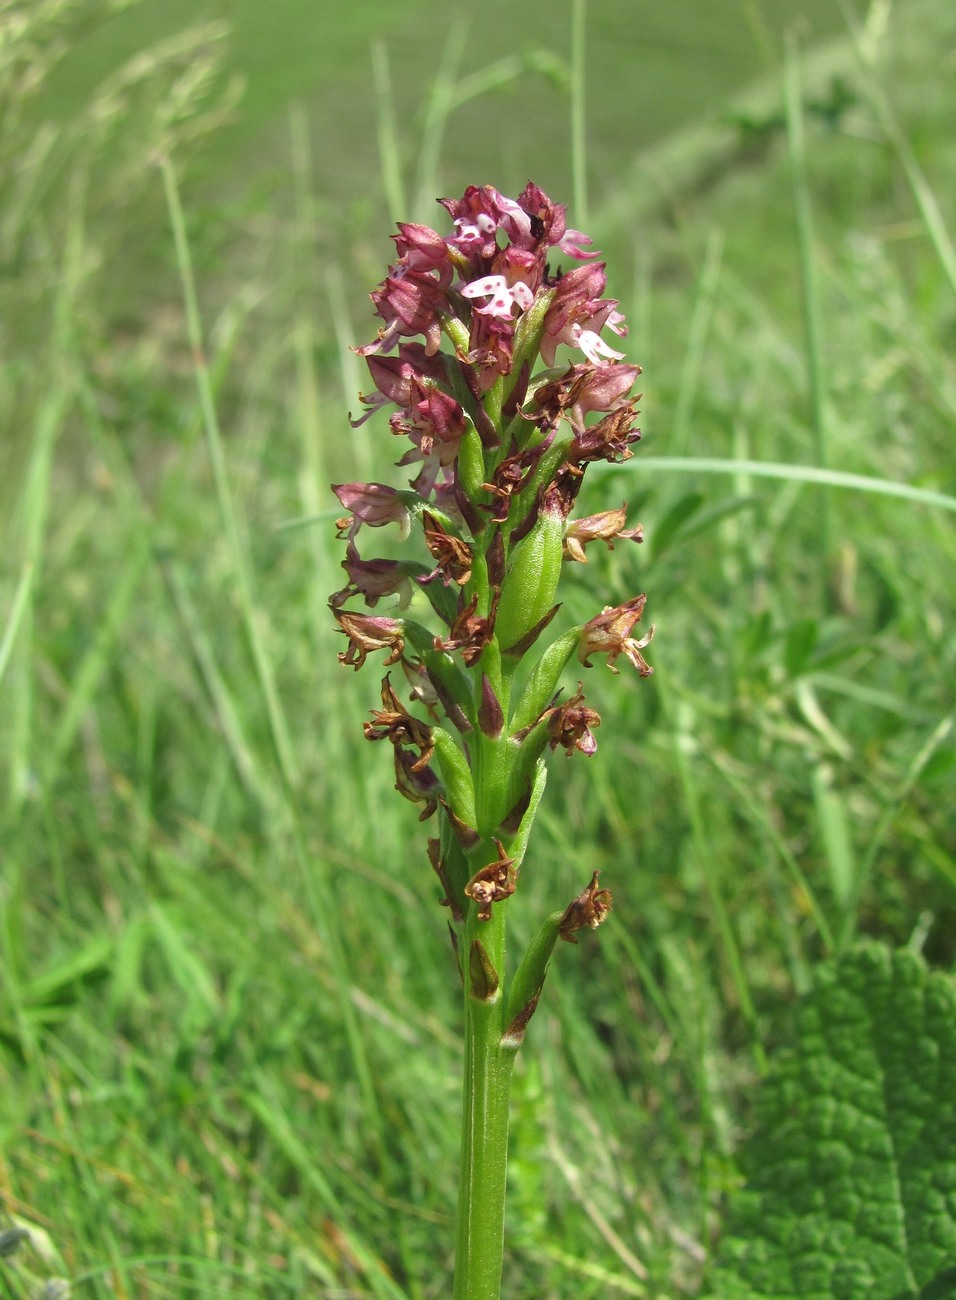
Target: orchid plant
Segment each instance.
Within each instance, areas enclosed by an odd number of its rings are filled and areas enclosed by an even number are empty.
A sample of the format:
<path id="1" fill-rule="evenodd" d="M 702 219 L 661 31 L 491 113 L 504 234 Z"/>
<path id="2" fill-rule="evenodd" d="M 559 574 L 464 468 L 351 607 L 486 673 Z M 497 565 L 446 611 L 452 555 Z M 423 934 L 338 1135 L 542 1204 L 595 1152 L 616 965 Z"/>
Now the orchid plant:
<path id="1" fill-rule="evenodd" d="M 586 234 L 567 228 L 565 210 L 531 181 L 515 201 L 490 186 L 470 186 L 459 200 L 440 200 L 455 227 L 447 236 L 421 224 L 399 223 L 397 259 L 371 297 L 382 324 L 374 341 L 360 348 L 374 384 L 353 427 L 389 406 L 391 432 L 411 444 L 397 464 L 413 467 L 414 477 L 405 490 L 378 482 L 338 484 L 333 490 L 348 514 L 337 525 L 346 545 L 346 585 L 331 597 L 331 608 L 349 644 L 338 659 L 357 670 L 373 652 L 385 651 L 380 707 L 363 726 L 369 740 L 391 742 L 397 790 L 438 823 L 426 849 L 446 908 L 464 994 L 465 1054 L 461 1167 L 454 1293 L 457 1300 L 498 1297 L 502 1270 L 509 1094 L 512 1065 L 536 1006 L 555 944 L 605 920 L 612 899 L 595 872 L 578 897 L 546 918 L 509 978 L 505 962 L 505 925 L 544 785 L 549 750 L 594 755 L 599 715 L 585 703 L 582 686 L 565 698 L 558 683 L 574 654 L 585 669 L 600 654 L 614 673 L 622 656 L 644 677 L 652 672 L 642 653 L 654 629 L 637 638 L 645 594 L 602 610 L 540 649 L 558 609 L 557 589 L 564 562 L 586 563 L 591 542 L 642 541 L 641 526 L 627 528 L 625 507 L 570 519 L 588 464 L 626 461 L 637 438 L 633 388 L 639 372 L 604 336 L 627 333 L 616 299 L 605 298 L 606 273 Z M 417 533 L 418 558 L 371 558 L 358 549 L 361 530 L 389 525 L 406 541 Z M 398 603 L 385 614 L 354 608 L 355 600 L 374 610 L 388 598 Z M 561 345 L 574 359 L 557 363 Z M 565 271 L 558 259 L 581 263 Z"/>

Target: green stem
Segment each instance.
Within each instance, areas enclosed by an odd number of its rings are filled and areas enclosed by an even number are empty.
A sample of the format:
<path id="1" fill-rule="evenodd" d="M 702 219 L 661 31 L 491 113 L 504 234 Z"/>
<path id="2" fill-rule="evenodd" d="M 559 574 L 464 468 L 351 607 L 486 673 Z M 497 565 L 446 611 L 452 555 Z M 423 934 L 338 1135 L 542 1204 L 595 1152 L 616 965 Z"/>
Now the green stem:
<path id="1" fill-rule="evenodd" d="M 514 1053 L 502 1047 L 504 992 L 501 982 L 504 968 L 506 903 L 497 903 L 488 922 L 477 921 L 475 904 L 471 904 L 463 953 L 465 984 L 465 1056 L 462 1139 L 454 1294 L 454 1300 L 499 1300 L 503 1255 L 510 1084 Z M 469 955 L 477 940 L 498 976 L 498 986 L 490 996 L 481 996 L 481 981 L 470 976 Z"/>

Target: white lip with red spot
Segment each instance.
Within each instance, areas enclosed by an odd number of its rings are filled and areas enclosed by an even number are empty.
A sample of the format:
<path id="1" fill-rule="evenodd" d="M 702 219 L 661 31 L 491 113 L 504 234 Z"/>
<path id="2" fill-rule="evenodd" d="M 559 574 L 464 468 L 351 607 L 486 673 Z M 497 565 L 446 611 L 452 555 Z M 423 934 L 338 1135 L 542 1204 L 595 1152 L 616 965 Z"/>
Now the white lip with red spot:
<path id="1" fill-rule="evenodd" d="M 533 293 L 526 283 L 520 280 L 510 285 L 503 275 L 489 275 L 473 281 L 465 286 L 461 291 L 463 297 L 469 298 L 490 297 L 491 301 L 484 306 L 474 309 L 480 313 L 510 320 L 513 308 L 517 306 L 522 311 L 528 311 L 534 300 Z"/>

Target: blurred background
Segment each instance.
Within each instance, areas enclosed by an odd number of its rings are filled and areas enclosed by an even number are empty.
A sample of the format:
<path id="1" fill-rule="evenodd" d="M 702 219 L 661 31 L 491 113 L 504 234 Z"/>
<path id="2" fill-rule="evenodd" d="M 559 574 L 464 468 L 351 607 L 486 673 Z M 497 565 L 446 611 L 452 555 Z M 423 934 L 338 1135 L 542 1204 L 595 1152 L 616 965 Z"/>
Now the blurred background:
<path id="1" fill-rule="evenodd" d="M 646 589 L 656 675 L 646 683 L 593 671 L 587 698 L 606 718 L 593 761 L 556 762 L 513 917 L 517 943 L 599 869 L 617 904 L 602 933 L 558 954 L 516 1075 L 506 1295 L 512 1298 L 699 1295 L 755 1085 L 815 962 L 870 934 L 951 969 L 956 943 L 954 564 L 956 12 L 946 0 L 651 5 L 619 0 L 396 6 L 253 0 L 0 0 L 0 1178 L 0 1226 L 29 1233 L 0 1271 L 9 1296 L 446 1296 L 458 1151 L 459 987 L 415 811 L 394 795 L 389 758 L 361 738 L 378 677 L 341 670 L 326 600 L 342 583 L 331 480 L 402 481 L 384 420 L 353 431 L 346 417 L 369 382 L 351 348 L 375 334 L 368 292 L 386 273 L 395 219 L 445 226 L 435 199 L 485 182 L 513 195 L 532 177 L 595 239 L 630 325 L 627 358 L 644 366 L 643 441 L 628 464 L 589 476 L 581 514 L 629 502 L 648 539 L 568 575 L 565 625 Z"/>

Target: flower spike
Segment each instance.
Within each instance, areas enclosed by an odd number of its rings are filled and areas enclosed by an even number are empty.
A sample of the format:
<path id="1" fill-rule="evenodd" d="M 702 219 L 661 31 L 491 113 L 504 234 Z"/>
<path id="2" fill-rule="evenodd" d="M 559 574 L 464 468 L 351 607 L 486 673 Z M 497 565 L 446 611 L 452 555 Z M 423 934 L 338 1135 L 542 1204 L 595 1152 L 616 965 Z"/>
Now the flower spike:
<path id="1" fill-rule="evenodd" d="M 385 412 L 382 463 L 396 462 L 407 482 L 337 483 L 346 585 L 330 597 L 330 608 L 348 642 L 339 662 L 358 671 L 377 650 L 402 671 L 381 679 L 380 705 L 363 724 L 367 739 L 391 743 L 396 790 L 438 825 L 426 848 L 451 931 L 468 1035 L 465 1139 L 459 1225 L 455 1294 L 496 1293 L 500 1273 L 509 1070 L 537 1006 L 558 938 L 571 942 L 606 919 L 612 900 L 595 871 L 589 884 L 567 907 L 548 913 L 514 967 L 505 960 L 505 930 L 536 815 L 555 750 L 594 756 L 600 716 L 586 704 L 582 688 L 564 696 L 561 680 L 575 654 L 585 668 L 601 654 L 614 674 L 622 656 L 645 678 L 652 671 L 643 654 L 654 631 L 635 637 L 647 596 L 607 604 L 583 626 L 570 627 L 559 585 L 568 564 L 588 564 L 590 545 L 644 540 L 640 524 L 627 528 L 627 506 L 604 502 L 590 513 L 571 518 L 590 464 L 626 462 L 640 438 L 634 389 L 641 368 L 626 361 L 620 342 L 628 333 L 617 299 L 608 295 L 605 263 L 587 235 L 569 226 L 566 211 L 531 180 L 514 199 L 486 183 L 440 201 L 445 228 L 409 222 L 398 224 L 393 261 L 370 298 L 379 323 L 375 337 L 355 350 L 369 367 L 370 383 L 352 427 Z M 407 548 L 372 557 L 368 536 Z"/>

